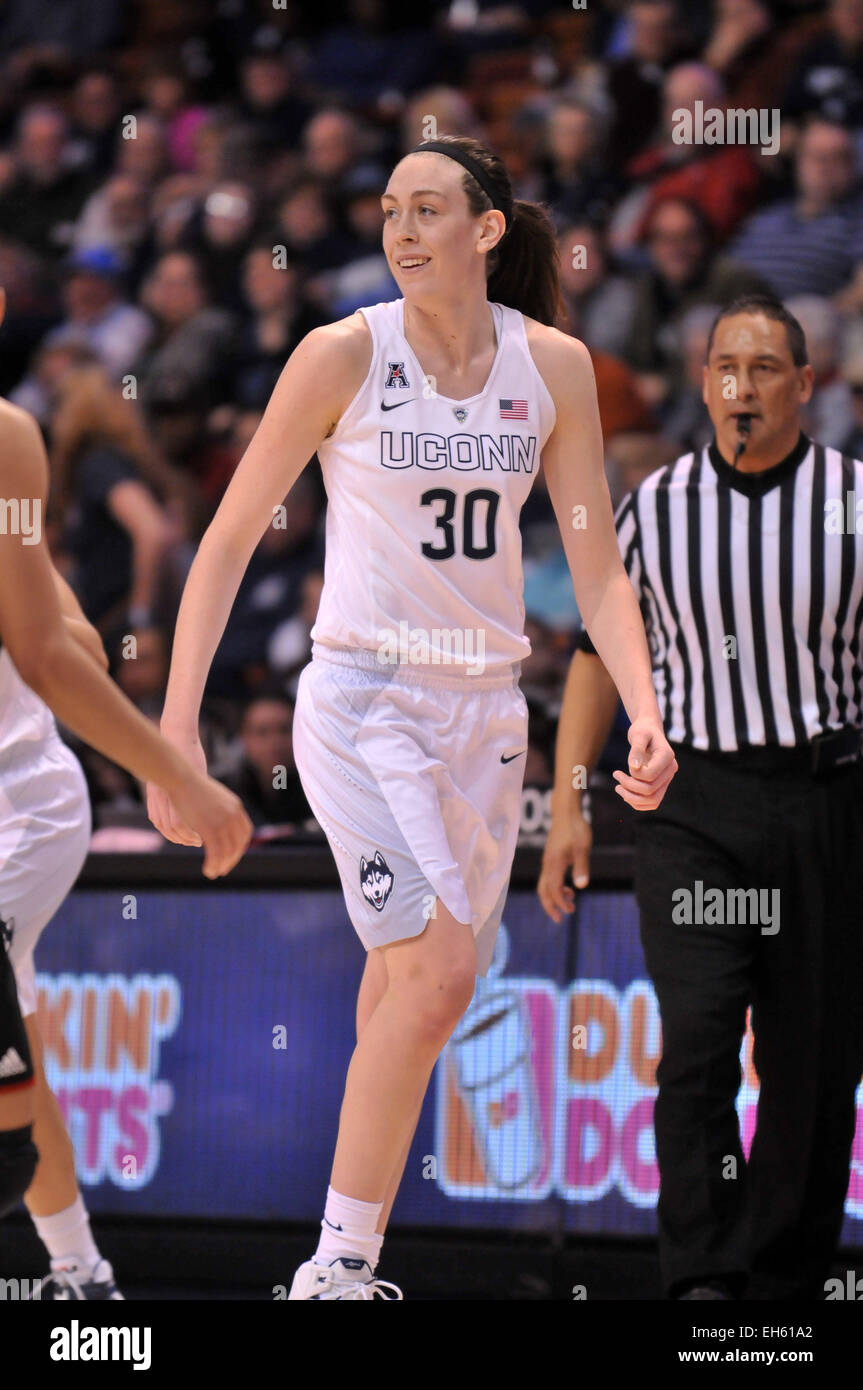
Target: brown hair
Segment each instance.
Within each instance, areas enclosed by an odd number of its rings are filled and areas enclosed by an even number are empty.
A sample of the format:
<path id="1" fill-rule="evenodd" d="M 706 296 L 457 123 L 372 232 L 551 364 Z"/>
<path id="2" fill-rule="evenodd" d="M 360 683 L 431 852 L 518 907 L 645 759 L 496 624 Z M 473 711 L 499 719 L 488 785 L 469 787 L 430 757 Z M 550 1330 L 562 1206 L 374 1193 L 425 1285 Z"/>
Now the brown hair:
<path id="1" fill-rule="evenodd" d="M 107 444 L 130 458 L 138 467 L 142 476 L 159 496 L 164 496 L 174 482 L 173 471 L 149 436 L 136 401 L 125 398 L 100 365 L 74 366 L 64 372 L 56 387 L 56 401 L 50 425 L 51 447 L 51 502 L 63 512 L 73 495 L 75 469 L 86 449 L 97 443 Z"/>
<path id="2" fill-rule="evenodd" d="M 512 308 L 546 325 L 554 326 L 562 314 L 562 298 L 559 277 L 559 256 L 555 230 L 549 212 L 543 205 L 513 198 L 508 174 L 502 159 L 472 137 L 438 136 L 435 141 L 456 146 L 478 164 L 495 191 L 495 204 L 501 208 L 513 208 L 505 235 L 488 256 L 488 299 Z M 462 184 L 472 214 L 479 215 L 493 207 L 492 200 L 469 171 L 464 170 Z"/>

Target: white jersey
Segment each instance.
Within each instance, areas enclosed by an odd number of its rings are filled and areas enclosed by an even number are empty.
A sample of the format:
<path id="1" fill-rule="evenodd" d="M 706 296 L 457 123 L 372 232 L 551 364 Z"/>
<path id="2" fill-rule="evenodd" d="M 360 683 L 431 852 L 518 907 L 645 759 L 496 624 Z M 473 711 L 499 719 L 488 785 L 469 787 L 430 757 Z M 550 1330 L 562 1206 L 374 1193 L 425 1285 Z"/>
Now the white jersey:
<path id="1" fill-rule="evenodd" d="M 48 705 L 22 680 L 7 650 L 4 646 L 0 651 L 0 763 L 7 762 L 13 755 L 28 756 L 38 746 L 53 738 L 59 739 L 53 714 Z"/>
<path id="2" fill-rule="evenodd" d="M 450 674 L 485 674 L 525 658 L 531 650 L 524 633 L 523 577 L 519 515 L 539 467 L 542 450 L 555 424 L 555 406 L 530 353 L 522 313 L 493 302 L 498 351 L 483 392 L 460 402 L 435 393 L 404 336 L 404 299 L 361 309 L 372 333 L 373 353 L 367 377 L 330 436 L 317 448 L 328 498 L 324 587 L 312 637 L 321 646 L 362 648 L 377 653 L 380 661 L 449 667 Z"/>

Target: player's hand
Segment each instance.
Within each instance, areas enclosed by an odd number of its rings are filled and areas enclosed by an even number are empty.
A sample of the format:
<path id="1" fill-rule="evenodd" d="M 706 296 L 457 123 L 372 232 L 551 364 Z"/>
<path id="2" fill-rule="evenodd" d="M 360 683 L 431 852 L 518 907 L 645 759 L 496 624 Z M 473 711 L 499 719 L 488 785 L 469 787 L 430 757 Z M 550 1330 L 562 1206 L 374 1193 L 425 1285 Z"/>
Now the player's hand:
<path id="1" fill-rule="evenodd" d="M 634 809 L 640 811 L 654 810 L 660 803 L 678 767 L 674 753 L 666 739 L 660 722 L 652 717 L 633 721 L 628 732 L 630 751 L 628 763 L 629 775 L 617 770 L 612 774 L 617 782 L 616 793 Z"/>
<path id="2" fill-rule="evenodd" d="M 566 817 L 553 819 L 545 847 L 537 892 L 544 910 L 556 923 L 560 922 L 562 914 L 572 913 L 575 908 L 575 893 L 564 882 L 567 869 L 571 867 L 573 880 L 577 888 L 585 888 L 589 881 L 592 829 L 579 809 Z"/>
<path id="3" fill-rule="evenodd" d="M 226 787 L 207 776 L 190 769 L 189 777 L 180 789 L 175 791 L 172 799 L 180 824 L 189 827 L 203 844 L 205 851 L 203 870 L 204 876 L 214 879 L 230 872 L 246 850 L 252 837 L 253 826 L 239 798 Z"/>
<path id="4" fill-rule="evenodd" d="M 147 808 L 149 819 L 165 838 L 176 844 L 201 847 L 202 838 L 181 814 L 174 798 L 159 785 L 147 783 Z M 206 775 L 206 758 L 200 741 L 196 738 L 182 740 L 164 735 L 178 750 L 198 773 Z"/>

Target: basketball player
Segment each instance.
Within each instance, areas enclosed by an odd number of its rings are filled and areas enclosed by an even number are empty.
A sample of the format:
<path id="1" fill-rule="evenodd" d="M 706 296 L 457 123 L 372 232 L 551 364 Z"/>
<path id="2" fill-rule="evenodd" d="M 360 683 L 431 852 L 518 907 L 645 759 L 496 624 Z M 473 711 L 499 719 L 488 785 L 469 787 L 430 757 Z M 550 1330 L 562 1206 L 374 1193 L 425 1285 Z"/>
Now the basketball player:
<path id="1" fill-rule="evenodd" d="M 0 530 L 0 925 L 5 949 L 0 951 L 0 1216 L 24 1197 L 51 1259 L 52 1275 L 42 1284 L 43 1299 L 119 1299 L 111 1268 L 95 1246 L 75 1176 L 74 1156 L 59 1106 L 46 1082 L 37 1023 L 33 949 L 41 932 L 71 888 L 85 858 L 90 832 L 90 811 L 84 775 L 76 758 L 59 737 L 51 709 L 82 738 L 142 779 L 152 777 L 188 805 L 196 829 L 191 842 L 206 844 L 205 874 L 211 878 L 230 871 L 248 844 L 252 827 L 237 798 L 184 762 L 106 676 L 107 660 L 98 635 L 85 618 L 71 590 L 53 568 L 40 533 L 47 486 L 47 463 L 36 423 L 20 409 L 0 401 L 0 469 L 5 523 Z"/>
<path id="2" fill-rule="evenodd" d="M 247 564 L 265 527 L 311 455 L 318 451 L 328 495 L 325 583 L 313 637 L 313 659 L 300 676 L 294 724 L 295 757 L 307 797 L 332 846 L 351 919 L 368 953 L 357 1006 L 357 1043 L 349 1068 L 318 1251 L 295 1273 L 291 1300 L 402 1298 L 399 1290 L 374 1278 L 383 1236 L 433 1066 L 490 962 L 517 839 L 528 711 L 517 682 L 525 655 L 519 514 L 542 459 L 583 618 L 619 689 L 632 724 L 629 789 L 665 789 L 675 767 L 659 718 L 641 615 L 619 558 L 603 466 L 602 442 L 590 360 L 583 345 L 550 327 L 560 304 L 554 233 L 541 207 L 514 200 L 502 161 L 472 139 L 449 137 L 422 145 L 398 162 L 383 196 L 385 255 L 403 296 L 309 333 L 294 352 L 194 560 L 180 608 L 162 729 L 184 754 L 205 766 L 196 726 L 206 675 Z M 149 792 L 150 817 L 163 833 L 183 844 L 189 832 L 169 795 Z"/>

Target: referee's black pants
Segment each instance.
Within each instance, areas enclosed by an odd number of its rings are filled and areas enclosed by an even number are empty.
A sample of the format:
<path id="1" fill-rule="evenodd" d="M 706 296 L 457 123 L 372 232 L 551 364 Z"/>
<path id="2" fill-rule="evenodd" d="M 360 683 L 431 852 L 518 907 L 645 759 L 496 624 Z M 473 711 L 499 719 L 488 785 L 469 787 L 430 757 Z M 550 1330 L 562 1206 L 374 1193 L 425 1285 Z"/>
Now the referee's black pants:
<path id="1" fill-rule="evenodd" d="M 658 809 L 637 817 L 636 883 L 644 955 L 659 1003 L 664 1037 L 654 1121 L 660 1181 L 658 1212 L 660 1261 L 665 1292 L 673 1297 L 688 1282 L 725 1276 L 746 1299 L 822 1298 L 842 1223 L 855 1123 L 855 1092 L 863 1072 L 863 762 L 817 779 L 803 769 L 793 750 L 755 750 L 735 755 L 708 755 L 677 747 L 679 769 Z M 779 931 L 756 924 L 674 924 L 671 914 L 699 879 L 707 889 L 779 888 Z M 743 1159 L 735 1101 L 741 1078 L 739 1054 L 750 1002 L 760 1089 L 757 1124 L 748 1164 Z"/>

